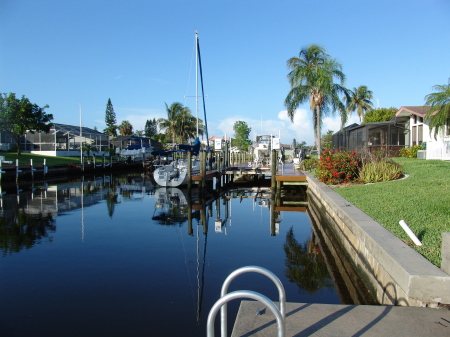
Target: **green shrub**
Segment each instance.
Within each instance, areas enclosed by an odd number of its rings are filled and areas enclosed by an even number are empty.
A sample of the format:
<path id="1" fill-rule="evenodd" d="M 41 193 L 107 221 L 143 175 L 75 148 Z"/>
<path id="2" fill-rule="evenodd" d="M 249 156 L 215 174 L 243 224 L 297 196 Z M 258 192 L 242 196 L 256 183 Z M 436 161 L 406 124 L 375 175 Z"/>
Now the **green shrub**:
<path id="1" fill-rule="evenodd" d="M 399 178 L 403 175 L 403 171 L 402 166 L 393 161 L 389 159 L 386 159 L 378 161 L 368 162 L 360 169 L 359 174 L 359 178 L 361 182 L 367 183 L 371 183 L 387 181 L 394 180 Z"/>
<path id="2" fill-rule="evenodd" d="M 300 165 L 300 168 L 301 170 L 310 171 L 316 170 L 318 164 L 318 160 L 314 158 L 310 158 L 310 159 L 303 160 Z"/>
<path id="3" fill-rule="evenodd" d="M 325 149 L 322 154 L 317 167 L 316 174 L 319 180 L 327 184 L 339 184 L 351 182 L 357 180 L 360 163 L 356 156 L 356 152 L 351 152 L 328 149 Z"/>
<path id="4" fill-rule="evenodd" d="M 423 150 L 423 147 L 420 145 L 414 145 L 409 148 L 404 148 L 400 149 L 400 156 L 402 157 L 413 158 L 417 158 L 417 154 L 419 150 Z"/>

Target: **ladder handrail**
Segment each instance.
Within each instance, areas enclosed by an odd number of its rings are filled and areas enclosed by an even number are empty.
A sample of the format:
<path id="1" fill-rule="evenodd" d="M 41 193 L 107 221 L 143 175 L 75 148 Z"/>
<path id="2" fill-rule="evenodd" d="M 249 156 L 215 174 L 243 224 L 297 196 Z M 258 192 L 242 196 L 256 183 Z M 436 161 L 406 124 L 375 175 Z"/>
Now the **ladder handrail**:
<path id="1" fill-rule="evenodd" d="M 259 293 L 253 291 L 245 290 L 240 290 L 229 293 L 219 299 L 212 307 L 208 316 L 207 323 L 207 337 L 214 337 L 214 321 L 217 313 L 221 307 L 231 300 L 239 298 L 248 298 L 256 300 L 262 303 L 266 306 L 272 311 L 275 316 L 277 321 L 277 325 L 278 337 L 285 337 L 285 327 L 284 320 L 280 311 L 276 305 L 267 297 Z"/>
<path id="2" fill-rule="evenodd" d="M 277 276 L 267 269 L 262 267 L 256 266 L 246 266 L 238 269 L 231 273 L 226 279 L 223 284 L 221 292 L 221 297 L 224 297 L 228 291 L 228 288 L 231 282 L 238 276 L 245 273 L 250 272 L 254 272 L 262 274 L 266 276 L 274 282 L 278 289 L 279 295 L 280 310 L 283 321 L 283 326 L 285 326 L 286 308 L 286 300 L 285 291 L 283 286 L 280 280 Z M 221 337 L 227 337 L 227 304 L 225 303 L 221 308 Z"/>

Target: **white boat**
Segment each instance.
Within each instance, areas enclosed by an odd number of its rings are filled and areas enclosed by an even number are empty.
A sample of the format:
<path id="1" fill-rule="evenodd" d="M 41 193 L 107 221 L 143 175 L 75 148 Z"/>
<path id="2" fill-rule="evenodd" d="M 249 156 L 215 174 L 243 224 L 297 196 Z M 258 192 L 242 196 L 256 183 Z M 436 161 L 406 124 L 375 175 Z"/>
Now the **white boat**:
<path id="1" fill-rule="evenodd" d="M 273 137 L 272 135 L 261 135 L 257 136 L 257 140 L 252 143 L 251 147 L 251 151 L 254 157 L 254 162 L 249 162 L 249 166 L 255 167 L 261 167 L 269 165 L 270 161 L 270 154 L 272 146 L 271 145 Z"/>
<path id="2" fill-rule="evenodd" d="M 172 161 L 169 165 L 163 165 L 156 168 L 153 173 L 154 178 L 156 183 L 161 186 L 170 187 L 176 187 L 186 185 L 188 181 L 188 169 L 187 164 L 188 164 L 186 159 L 180 159 Z M 196 159 L 192 161 L 192 174 L 200 173 L 200 160 Z"/>
<path id="3" fill-rule="evenodd" d="M 143 144 L 142 146 L 139 144 L 133 144 L 122 150 L 119 152 L 120 157 L 127 159 L 131 161 L 141 161 L 149 156 L 153 150 L 153 149 L 154 148 L 147 144 Z"/>

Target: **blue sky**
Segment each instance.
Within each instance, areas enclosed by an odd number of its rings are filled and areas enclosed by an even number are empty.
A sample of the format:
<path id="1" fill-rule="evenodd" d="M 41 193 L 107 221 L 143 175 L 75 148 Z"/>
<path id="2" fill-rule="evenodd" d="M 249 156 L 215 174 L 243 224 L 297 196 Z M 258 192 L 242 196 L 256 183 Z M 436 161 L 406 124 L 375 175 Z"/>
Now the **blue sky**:
<path id="1" fill-rule="evenodd" d="M 251 138 L 258 134 L 281 134 L 282 143 L 291 143 L 293 138 L 313 144 L 312 122 L 308 104 L 302 105 L 297 112 L 293 124 L 286 116 L 284 100 L 289 90 L 286 62 L 290 57 L 297 56 L 301 48 L 314 43 L 322 45 L 330 55 L 342 64 L 348 89 L 364 85 L 374 92 L 374 105 L 388 108 L 424 104 L 424 96 L 432 92 L 432 87 L 437 84 L 446 84 L 450 75 L 450 0 L 344 0 L 340 1 L 328 0 L 214 0 L 117 1 L 111 0 L 0 0 L 0 92 L 27 96 L 33 103 L 51 106 L 46 112 L 54 114 L 54 122 L 79 126 L 81 105 L 84 126 L 95 127 L 103 131 L 106 103 L 110 97 L 119 121 L 129 120 L 135 129 L 143 129 L 146 120 L 166 116 L 164 103 L 182 102 L 195 113 L 195 99 L 187 96 L 195 96 L 195 76 L 193 54 L 195 30 L 199 31 L 209 132 L 209 136 L 232 135 L 234 121 L 243 120 L 252 128 Z M 339 130 L 339 118 L 324 117 L 323 132 Z M 355 115 L 349 122 L 358 121 Z"/>

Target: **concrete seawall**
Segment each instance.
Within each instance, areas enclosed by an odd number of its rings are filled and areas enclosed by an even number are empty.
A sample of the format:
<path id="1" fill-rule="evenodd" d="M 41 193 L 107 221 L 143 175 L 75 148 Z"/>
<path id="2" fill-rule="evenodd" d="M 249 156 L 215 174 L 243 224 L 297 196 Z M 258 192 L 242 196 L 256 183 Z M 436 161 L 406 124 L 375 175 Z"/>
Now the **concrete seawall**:
<path id="1" fill-rule="evenodd" d="M 382 226 L 330 188 L 316 179 L 312 174 L 305 172 L 307 177 L 309 202 L 313 204 L 321 221 L 331 227 L 344 250 L 360 275 L 365 281 L 375 297 L 380 304 L 409 306 L 434 307 L 440 304 L 450 304 L 450 275 L 432 264 L 421 255 L 403 242 Z"/>

